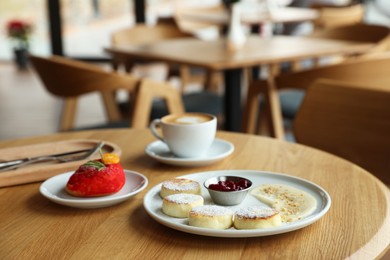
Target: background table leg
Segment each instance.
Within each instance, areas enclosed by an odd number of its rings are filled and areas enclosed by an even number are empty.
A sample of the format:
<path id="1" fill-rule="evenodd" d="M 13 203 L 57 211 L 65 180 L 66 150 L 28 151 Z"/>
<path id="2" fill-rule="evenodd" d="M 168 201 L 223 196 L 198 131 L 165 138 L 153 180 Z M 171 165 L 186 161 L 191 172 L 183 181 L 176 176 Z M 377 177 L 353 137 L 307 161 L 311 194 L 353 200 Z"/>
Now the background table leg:
<path id="1" fill-rule="evenodd" d="M 224 71 L 225 87 L 225 105 L 224 103 L 225 109 L 225 122 L 224 124 L 225 130 L 239 132 L 241 127 L 241 116 L 242 112 L 241 103 L 241 79 L 242 69 L 230 69 Z"/>

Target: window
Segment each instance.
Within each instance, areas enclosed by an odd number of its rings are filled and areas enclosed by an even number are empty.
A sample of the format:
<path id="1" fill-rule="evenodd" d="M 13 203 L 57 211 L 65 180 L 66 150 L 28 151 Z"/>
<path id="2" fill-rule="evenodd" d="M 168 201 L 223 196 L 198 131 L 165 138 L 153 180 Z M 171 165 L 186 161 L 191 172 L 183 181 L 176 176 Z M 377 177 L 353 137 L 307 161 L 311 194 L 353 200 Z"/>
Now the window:
<path id="1" fill-rule="evenodd" d="M 122 28 L 131 26 L 134 22 L 134 17 L 132 9 L 132 0 L 60 0 L 61 7 L 62 27 L 63 49 L 65 55 L 72 57 L 104 57 L 104 47 L 110 46 L 110 38 L 111 32 Z"/>
<path id="2" fill-rule="evenodd" d="M 51 39 L 49 29 L 48 1 L 52 4 L 58 2 L 61 10 L 60 14 L 60 18 L 62 25 L 61 37 L 62 43 L 63 54 L 71 57 L 102 58 L 105 56 L 103 48 L 109 46 L 111 32 L 118 29 L 132 25 L 134 23 L 133 4 L 133 0 L 29 0 L 0 0 L 0 60 L 10 60 L 13 58 L 12 43 L 7 35 L 6 25 L 11 20 L 16 19 L 31 22 L 33 26 L 33 29 L 30 41 L 30 51 L 35 54 L 44 55 L 51 53 Z M 58 35 L 54 37 L 60 38 Z"/>
<path id="3" fill-rule="evenodd" d="M 26 21 L 31 23 L 33 27 L 33 30 L 30 41 L 30 50 L 39 54 L 46 54 L 50 52 L 50 44 L 48 34 L 48 29 L 46 11 L 46 0 L 1 0 L 0 3 L 0 60 L 11 60 L 13 57 L 13 46 L 7 34 L 6 27 L 9 21 L 16 19 Z"/>

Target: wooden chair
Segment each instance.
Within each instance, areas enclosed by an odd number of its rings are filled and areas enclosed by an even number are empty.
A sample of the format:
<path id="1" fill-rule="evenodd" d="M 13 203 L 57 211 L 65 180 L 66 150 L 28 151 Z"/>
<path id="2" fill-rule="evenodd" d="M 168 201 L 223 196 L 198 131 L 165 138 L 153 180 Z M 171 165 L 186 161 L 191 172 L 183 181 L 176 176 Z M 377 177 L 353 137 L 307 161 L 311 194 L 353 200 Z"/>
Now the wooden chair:
<path id="1" fill-rule="evenodd" d="M 224 25 L 222 24 L 219 25 L 214 23 L 206 22 L 201 20 L 197 20 L 192 18 L 188 18 L 188 13 L 190 14 L 199 13 L 205 15 L 209 14 L 212 15 L 221 13 L 225 12 L 225 7 L 221 4 L 217 5 L 204 7 L 192 7 L 194 6 L 180 7 L 176 8 L 174 15 L 174 19 L 181 30 L 192 34 L 197 35 L 201 38 L 199 31 L 208 30 L 212 30 L 216 32 L 214 37 L 220 37 L 223 33 Z"/>
<path id="2" fill-rule="evenodd" d="M 359 85 L 329 80 L 319 80 L 312 84 L 308 89 L 306 95 L 294 121 L 294 132 L 297 142 L 320 149 L 339 156 L 348 160 L 364 168 L 376 176 L 389 186 L 390 184 L 390 90 L 390 85 L 378 88 L 368 85 Z M 350 183 L 353 185 L 353 178 Z"/>
<path id="3" fill-rule="evenodd" d="M 181 85 L 182 99 L 184 103 L 186 112 L 203 112 L 213 114 L 217 116 L 221 114 L 223 109 L 222 97 L 218 92 L 214 91 L 213 85 L 214 73 L 211 71 L 206 71 L 206 76 L 203 70 L 196 75 L 189 66 L 179 66 L 179 74 L 181 81 Z M 158 24 L 155 26 L 139 25 L 113 33 L 112 38 L 113 45 L 140 44 L 145 44 L 166 39 L 171 39 L 181 37 L 194 37 L 188 33 L 182 32 L 173 22 L 168 20 Z M 206 88 L 196 92 L 188 93 L 185 90 L 185 86 L 190 82 L 201 82 Z M 114 69 L 118 69 L 119 64 L 125 64 L 126 71 L 130 71 L 137 62 L 133 60 L 113 60 Z M 162 111 L 165 105 L 160 102 L 155 102 L 153 105 L 154 111 Z M 129 110 L 127 104 L 120 104 L 121 112 Z M 175 74 L 175 68 L 171 67 L 171 71 L 170 75 Z M 148 78 L 145 75 L 141 78 Z M 146 63 L 141 63 L 142 67 Z"/>
<path id="4" fill-rule="evenodd" d="M 174 20 L 181 31 L 191 34 L 198 38 L 202 39 L 207 40 L 218 38 L 223 34 L 224 26 L 223 24 L 218 25 L 214 23 L 210 23 L 189 18 L 188 19 L 187 13 L 190 12 L 191 13 L 198 12 L 202 14 L 207 14 L 222 13 L 225 11 L 225 7 L 221 4 L 217 5 L 204 7 L 184 6 L 180 6 L 175 9 L 174 16 Z M 223 81 L 223 76 L 221 72 L 217 71 L 213 71 L 207 70 L 204 78 L 201 78 L 201 81 L 204 85 L 206 89 L 215 92 L 220 92 L 220 87 Z M 183 75 L 185 72 L 188 76 L 190 71 L 182 71 Z"/>
<path id="5" fill-rule="evenodd" d="M 116 31 L 112 33 L 111 40 L 113 46 L 120 46 L 142 44 L 146 44 L 169 39 L 191 37 L 195 37 L 190 33 L 182 31 L 173 21 L 171 22 L 164 22 L 158 23 L 154 26 L 150 26 L 143 24 L 138 24 L 129 28 Z M 192 82 L 204 84 L 205 78 L 201 73 L 197 75 L 191 72 L 190 67 L 186 66 L 175 67 L 165 64 L 168 68 L 166 75 L 168 75 L 162 79 L 164 80 L 174 75 L 179 75 L 181 82 L 181 89 L 183 92 L 188 83 Z M 121 58 L 117 58 L 112 61 L 113 68 L 116 70 L 123 64 L 126 72 L 130 72 L 132 69 L 137 68 L 142 71 L 148 71 L 152 65 L 156 65 L 156 63 L 152 63 L 138 62 L 140 61 Z M 141 77 L 150 77 L 149 73 L 143 74 L 142 72 Z M 160 65 L 163 63 L 157 63 Z"/>
<path id="6" fill-rule="evenodd" d="M 385 26 L 359 23 L 355 24 L 347 25 L 318 30 L 308 37 L 331 39 L 336 39 L 350 41 L 372 43 L 373 47 L 365 53 L 358 56 L 333 56 L 317 58 L 312 60 L 313 62 L 306 75 L 313 73 L 313 68 L 328 66 L 364 57 L 371 56 L 376 53 L 386 52 L 386 51 L 390 50 L 390 28 Z M 300 102 L 303 96 L 302 92 L 292 91 L 285 91 L 280 93 L 282 106 L 284 111 L 289 111 L 289 120 L 295 114 L 297 106 Z M 303 63 L 300 59 L 292 62 L 292 72 L 296 73 L 297 72 L 309 69 L 301 67 Z M 280 74 L 278 64 L 272 64 L 271 69 L 272 76 Z M 277 102 L 274 97 L 272 102 Z M 287 107 L 295 107 L 295 109 L 287 108 Z M 320 70 L 320 74 L 325 71 Z M 276 127 L 280 128 L 281 124 Z M 270 83 L 272 86 L 273 82 Z M 259 83 L 254 83 L 255 85 Z"/>
<path id="7" fill-rule="evenodd" d="M 355 23 L 353 24 L 332 27 L 316 30 L 310 35 L 307 37 L 329 39 L 343 40 L 347 41 L 371 43 L 374 45 L 370 50 L 363 54 L 359 55 L 360 58 L 370 54 L 390 50 L 390 28 L 386 26 L 361 23 Z M 356 58 L 356 56 L 332 56 L 330 57 L 323 57 L 318 59 L 314 59 L 311 67 L 315 67 L 339 63 L 343 62 L 347 60 Z M 292 71 L 298 71 L 303 69 L 301 60 L 298 60 L 292 63 Z"/>
<path id="8" fill-rule="evenodd" d="M 185 112 L 185 108 L 181 94 L 178 90 L 166 83 L 157 82 L 152 80 L 146 79 L 142 79 L 140 86 L 136 90 L 134 105 L 131 118 L 132 120 L 132 128 L 144 128 L 149 126 L 150 121 L 154 104 L 156 99 L 158 99 L 163 102 L 166 110 L 165 114 L 158 116 L 160 117 L 166 114 L 180 114 Z"/>
<path id="9" fill-rule="evenodd" d="M 374 44 L 373 48 L 367 53 L 379 52 L 383 51 L 390 50 L 390 28 L 386 26 L 369 24 L 361 23 L 356 23 L 356 24 L 341 26 L 336 27 L 322 30 L 318 30 L 308 37 L 332 39 L 345 40 L 357 42 L 363 42 L 372 43 Z"/>
<path id="10" fill-rule="evenodd" d="M 180 93 L 166 83 L 155 82 L 150 80 L 140 80 L 130 75 L 122 75 L 111 72 L 107 72 L 99 67 L 86 63 L 73 60 L 58 56 L 54 56 L 47 58 L 35 56 L 30 56 L 30 59 L 36 71 L 46 88 L 51 94 L 64 99 L 64 103 L 60 121 L 59 130 L 64 131 L 70 130 L 75 127 L 74 123 L 77 110 L 77 103 L 79 98 L 83 95 L 96 92 L 100 94 L 103 100 L 106 114 L 110 123 L 122 120 L 116 101 L 113 94 L 116 90 L 125 90 L 129 93 L 132 93 L 135 98 L 135 102 L 132 108 L 130 121 L 127 121 L 123 126 L 143 128 L 148 126 L 152 104 L 151 97 L 163 98 L 167 104 L 169 113 L 180 113 L 184 112 L 184 107 L 182 102 Z"/>
<path id="11" fill-rule="evenodd" d="M 348 5 L 338 6 L 337 5 L 321 4 L 317 3 L 310 6 L 310 7 L 319 11 L 319 17 L 313 21 L 314 26 L 316 30 L 321 29 L 326 29 L 331 28 L 348 25 L 351 25 L 363 22 L 365 10 L 363 5 L 359 3 L 353 3 Z"/>
<path id="12" fill-rule="evenodd" d="M 143 24 L 138 24 L 134 26 L 116 31 L 112 33 L 111 38 L 111 44 L 114 46 L 120 46 L 152 43 L 158 41 L 175 38 L 192 37 L 192 35 L 181 31 L 178 27 L 171 24 L 166 23 L 162 23 L 154 26 L 150 26 Z M 127 59 L 125 60 L 113 60 L 112 63 L 115 70 L 122 64 L 125 66 L 125 69 L 128 73 L 137 63 L 137 61 Z"/>
<path id="13" fill-rule="evenodd" d="M 325 67 L 320 67 L 308 70 L 283 74 L 276 77 L 272 80 L 258 80 L 253 82 L 248 89 L 246 104 L 244 109 L 243 128 L 243 132 L 255 134 L 261 129 L 263 134 L 269 134 L 274 137 L 284 139 L 283 119 L 282 114 L 289 112 L 294 115 L 299 108 L 300 102 L 291 109 L 294 111 L 282 111 L 286 109 L 281 103 L 278 95 L 272 95 L 276 91 L 269 92 L 275 89 L 280 96 L 285 90 L 291 98 L 301 98 L 304 96 L 296 92 L 291 93 L 291 91 L 299 90 L 304 92 L 314 81 L 321 78 L 337 80 L 353 84 L 363 84 L 368 86 L 383 87 L 390 87 L 390 81 L 389 73 L 390 63 L 390 52 L 386 53 L 381 53 L 371 54 L 371 56 Z M 260 113 L 259 105 L 261 96 L 264 101 L 264 113 Z M 261 128 L 266 125 L 268 129 Z M 294 119 L 293 115 L 288 119 Z"/>

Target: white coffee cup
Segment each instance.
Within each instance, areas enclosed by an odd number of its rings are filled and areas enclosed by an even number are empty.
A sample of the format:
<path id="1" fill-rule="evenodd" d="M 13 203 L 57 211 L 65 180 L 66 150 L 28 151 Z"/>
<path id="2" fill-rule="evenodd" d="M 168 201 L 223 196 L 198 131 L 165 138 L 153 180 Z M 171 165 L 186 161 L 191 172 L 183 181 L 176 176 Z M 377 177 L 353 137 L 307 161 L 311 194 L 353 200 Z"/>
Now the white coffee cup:
<path id="1" fill-rule="evenodd" d="M 153 120 L 150 125 L 150 129 L 153 135 L 167 145 L 172 153 L 179 157 L 188 158 L 193 158 L 200 157 L 205 154 L 213 142 L 215 138 L 217 126 L 217 118 L 213 115 L 201 113 L 185 113 L 183 114 L 174 114 L 168 115 L 160 119 Z M 161 136 L 157 130 L 160 126 L 162 134 Z"/>

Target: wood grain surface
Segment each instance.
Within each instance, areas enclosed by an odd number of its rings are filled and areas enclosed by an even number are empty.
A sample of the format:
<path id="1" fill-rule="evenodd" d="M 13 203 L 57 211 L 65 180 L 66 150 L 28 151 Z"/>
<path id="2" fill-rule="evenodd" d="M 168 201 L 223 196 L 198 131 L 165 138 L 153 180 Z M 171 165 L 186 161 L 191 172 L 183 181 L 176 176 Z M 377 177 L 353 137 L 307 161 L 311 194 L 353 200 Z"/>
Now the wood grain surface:
<path id="1" fill-rule="evenodd" d="M 139 45 L 116 46 L 104 49 L 115 57 L 124 57 L 169 62 L 184 65 L 191 65 L 216 70 L 221 70 L 241 68 L 267 64 L 277 64 L 283 62 L 289 62 L 302 59 L 319 57 L 329 55 L 352 55 L 366 52 L 374 45 L 370 43 L 346 41 L 342 40 L 316 38 L 297 36 L 275 36 L 268 38 L 262 38 L 257 35 L 251 35 L 241 50 L 230 52 L 226 49 L 224 38 L 210 41 L 203 41 L 198 39 L 184 38 L 156 42 L 151 44 Z"/>
<path id="2" fill-rule="evenodd" d="M 17 169 L 1 172 L 0 177 L 0 187 L 10 186 L 15 185 L 41 181 L 58 174 L 72 170 L 82 163 L 87 161 L 89 159 L 85 159 L 80 161 L 72 161 L 61 163 L 57 161 L 47 161 L 26 165 Z M 0 149 L 0 161 L 16 160 L 19 159 L 50 155 L 87 149 L 91 149 L 97 145 L 100 141 L 98 140 L 83 140 L 70 140 L 51 142 L 47 142 L 30 145 L 25 145 L 9 148 Z M 121 149 L 115 144 L 106 141 L 102 149 L 103 153 L 113 152 L 121 155 Z M 99 152 L 90 157 L 93 158 L 99 158 Z"/>
<path id="3" fill-rule="evenodd" d="M 217 137 L 232 142 L 235 146 L 234 153 L 222 161 L 208 166 L 192 168 L 183 168 L 161 164 L 144 154 L 145 147 L 154 140 L 148 130 L 124 129 L 65 133 L 26 139 L 10 140 L 0 142 L 0 148 L 76 139 L 104 140 L 117 144 L 122 150 L 121 160 L 124 168 L 142 173 L 149 179 L 149 186 L 143 191 L 129 200 L 116 206 L 98 209 L 77 209 L 54 204 L 39 194 L 40 183 L 28 184 L 0 189 L 0 259 L 202 259 L 344 259 L 350 257 L 354 259 L 373 259 L 384 253 L 390 242 L 390 201 L 388 189 L 367 171 L 347 161 L 323 152 L 300 145 L 258 136 L 224 132 L 219 132 Z M 243 238 L 218 238 L 193 235 L 171 229 L 157 223 L 148 216 L 143 207 L 143 197 L 150 188 L 167 179 L 186 174 L 214 170 L 232 170 L 234 169 L 247 169 L 279 172 L 300 177 L 318 184 L 328 191 L 332 199 L 332 205 L 328 213 L 317 222 L 307 227 L 293 232 L 265 237 Z"/>

